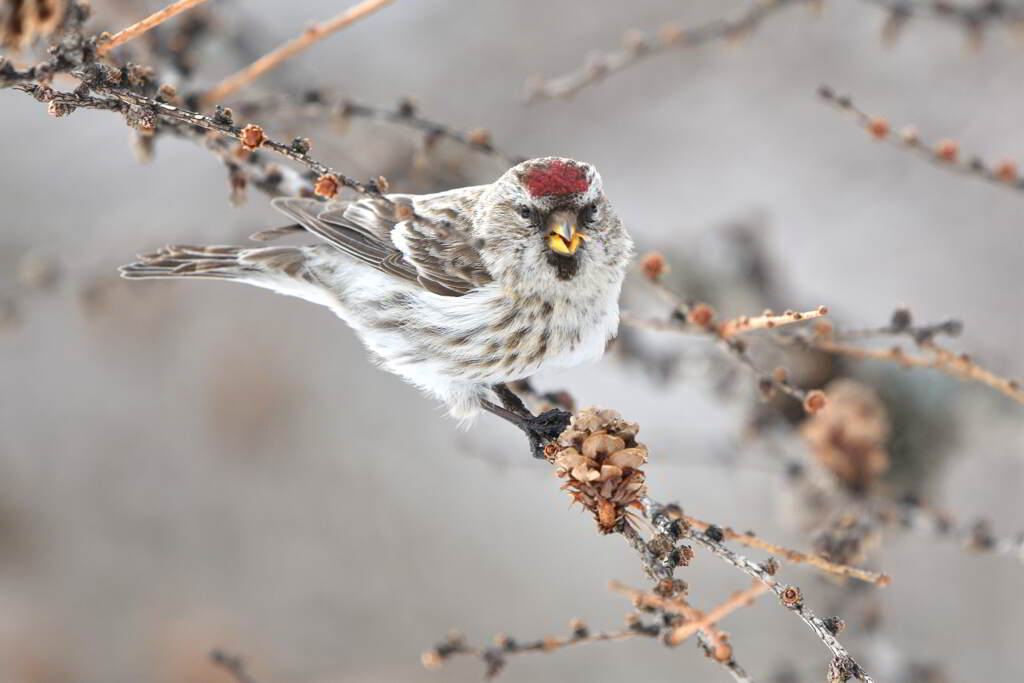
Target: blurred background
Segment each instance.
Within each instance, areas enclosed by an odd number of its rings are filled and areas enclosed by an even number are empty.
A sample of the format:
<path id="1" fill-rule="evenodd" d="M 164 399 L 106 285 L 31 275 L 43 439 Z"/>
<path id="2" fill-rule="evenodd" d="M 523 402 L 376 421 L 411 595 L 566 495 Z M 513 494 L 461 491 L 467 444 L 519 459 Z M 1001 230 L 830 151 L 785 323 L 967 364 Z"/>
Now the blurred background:
<path id="1" fill-rule="evenodd" d="M 242 655 L 257 682 L 479 681 L 484 667 L 470 658 L 425 671 L 419 657 L 453 627 L 484 646 L 499 631 L 523 640 L 563 632 L 573 616 L 597 628 L 618 629 L 631 606 L 605 589 L 610 578 L 647 586 L 637 558 L 619 537 L 595 535 L 590 516 L 569 509 L 549 466 L 529 459 L 522 436 L 488 416 L 464 433 L 429 398 L 372 366 L 352 333 L 326 310 L 260 290 L 214 282 L 122 282 L 115 268 L 164 243 L 243 243 L 248 234 L 283 224 L 258 190 L 234 205 L 223 164 L 198 144 L 160 136 L 149 164 L 136 162 L 132 133 L 116 115 L 84 110 L 57 121 L 29 96 L 0 90 L 0 206 L 0 679 L 14 683 L 230 680 L 206 658 L 218 646 Z M 274 94 L 300 101 L 309 88 L 387 108 L 412 96 L 421 115 L 459 129 L 487 128 L 498 146 L 516 156 L 565 155 L 594 163 L 640 249 L 666 254 L 674 287 L 727 315 L 828 305 L 838 326 L 884 325 L 895 306 L 908 306 L 920 322 L 957 316 L 965 332 L 950 343 L 1004 376 L 1024 376 L 1023 194 L 948 172 L 870 136 L 815 95 L 823 82 L 852 95 L 856 104 L 988 159 L 1024 158 L 1022 43 L 1014 27 L 996 22 L 973 50 L 957 22 L 913 18 L 895 45 L 879 39 L 887 14 L 869 2 L 839 1 L 780 10 L 748 37 L 664 52 L 567 98 L 524 105 L 524 82 L 576 69 L 592 49 L 616 49 L 626 29 L 697 25 L 746 6 L 717 0 L 618 2 L 399 2 L 307 50 L 226 102 Z M 809 504 L 793 474 L 817 466 L 813 446 L 783 401 L 758 402 L 755 382 L 704 337 L 628 332 L 598 365 L 534 379 L 539 390 L 569 389 L 579 404 L 613 407 L 641 425 L 651 496 L 680 502 L 689 513 L 800 548 L 810 548 L 830 497 Z M 877 681 L 1008 681 L 1024 679 L 1024 568 L 1016 558 L 965 552 L 955 540 L 888 528 L 860 561 L 894 577 L 887 589 L 837 584 L 797 565 L 781 571 L 817 612 L 846 618 L 844 641 Z M 1024 529 L 1024 427 L 1021 406 L 984 386 L 958 383 L 933 371 L 793 358 L 795 379 L 817 387 L 840 375 L 873 387 L 889 414 L 888 471 L 872 490 L 890 499 L 911 490 L 964 521 L 983 518 L 1004 536 Z M 257 119 L 276 137 L 309 136 L 315 155 L 356 178 L 386 175 L 395 190 L 420 192 L 491 181 L 504 170 L 501 160 L 444 139 L 426 150 L 422 133 L 354 117 L 343 130 L 325 118 L 270 113 Z M 185 91 L 209 86 L 308 25 L 339 12 L 339 2 L 214 1 L 192 11 L 207 23 Z M 674 650 L 644 639 L 512 658 L 504 681 L 726 680 L 726 673 L 690 643 Z M 756 680 L 822 681 L 829 654 L 799 620 L 767 598 L 724 621 L 739 661 Z M 747 584 L 743 575 L 700 551 L 691 567 L 679 570 L 698 606 L 709 607 Z M 89 32 L 126 26 L 162 3 L 94 0 Z M 665 312 L 636 272 L 623 292 L 625 309 Z M 146 64 L 147 48 L 140 40 L 124 54 Z M 157 30 L 171 36 L 187 20 L 180 16 Z M 857 499 L 834 481 L 835 500 Z"/>

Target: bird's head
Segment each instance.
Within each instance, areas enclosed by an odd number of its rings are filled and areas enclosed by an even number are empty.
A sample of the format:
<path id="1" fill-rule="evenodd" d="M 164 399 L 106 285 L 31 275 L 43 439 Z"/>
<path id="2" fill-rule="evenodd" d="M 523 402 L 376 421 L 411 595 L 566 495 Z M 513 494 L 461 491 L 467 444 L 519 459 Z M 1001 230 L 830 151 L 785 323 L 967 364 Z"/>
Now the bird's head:
<path id="1" fill-rule="evenodd" d="M 566 158 L 546 157 L 525 161 L 511 168 L 491 186 L 481 201 L 477 224 L 484 242 L 482 254 L 492 272 L 500 278 L 513 280 L 526 289 L 553 287 L 565 291 L 573 291 L 593 284 L 620 283 L 632 250 L 632 242 L 603 192 L 601 177 L 592 165 Z"/>

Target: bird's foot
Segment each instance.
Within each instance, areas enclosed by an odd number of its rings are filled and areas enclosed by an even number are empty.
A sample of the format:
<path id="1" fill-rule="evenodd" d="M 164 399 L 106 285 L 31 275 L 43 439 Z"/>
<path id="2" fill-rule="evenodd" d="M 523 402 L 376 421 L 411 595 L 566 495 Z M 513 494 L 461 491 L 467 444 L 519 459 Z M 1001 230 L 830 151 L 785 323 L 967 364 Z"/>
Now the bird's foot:
<path id="1" fill-rule="evenodd" d="M 535 416 L 523 407 L 521 412 L 513 407 L 501 406 L 485 400 L 481 402 L 484 409 L 516 426 L 524 432 L 529 440 L 532 455 L 539 459 L 544 458 L 544 447 L 558 437 L 569 425 L 571 413 L 560 409 L 553 409 Z"/>
<path id="2" fill-rule="evenodd" d="M 519 426 L 526 432 L 530 442 L 531 451 L 534 457 L 540 459 L 545 458 L 544 449 L 547 444 L 553 441 L 569 426 L 571 415 L 568 411 L 555 408 L 525 420 L 524 424 Z"/>

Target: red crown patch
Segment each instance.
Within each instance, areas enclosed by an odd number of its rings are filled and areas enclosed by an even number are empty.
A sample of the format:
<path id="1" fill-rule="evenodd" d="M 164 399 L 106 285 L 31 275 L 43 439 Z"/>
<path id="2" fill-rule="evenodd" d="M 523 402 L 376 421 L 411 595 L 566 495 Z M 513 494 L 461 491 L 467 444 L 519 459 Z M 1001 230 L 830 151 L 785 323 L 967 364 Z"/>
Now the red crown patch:
<path id="1" fill-rule="evenodd" d="M 554 161 L 547 165 L 534 168 L 524 176 L 523 183 L 531 196 L 538 197 L 554 195 L 563 195 L 578 192 L 586 192 L 589 186 L 585 171 L 579 167 L 562 161 Z"/>

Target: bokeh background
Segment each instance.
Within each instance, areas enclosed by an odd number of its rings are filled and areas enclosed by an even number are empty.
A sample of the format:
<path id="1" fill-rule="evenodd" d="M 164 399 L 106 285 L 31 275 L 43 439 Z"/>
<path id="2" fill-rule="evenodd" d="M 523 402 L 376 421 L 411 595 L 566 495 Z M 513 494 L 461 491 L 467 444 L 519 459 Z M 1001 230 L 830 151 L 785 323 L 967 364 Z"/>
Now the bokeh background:
<path id="1" fill-rule="evenodd" d="M 243 206 L 232 206 L 224 167 L 203 148 L 167 137 L 144 166 L 132 157 L 132 134 L 116 116 L 86 110 L 56 121 L 32 98 L 2 90 L 0 290 L 5 302 L 0 357 L 0 679 L 14 683 L 229 680 L 205 658 L 214 646 L 240 653 L 259 682 L 474 681 L 482 675 L 479 661 L 454 661 L 437 672 L 421 669 L 419 655 L 455 627 L 482 645 L 500 631 L 522 639 L 562 632 L 569 617 L 616 629 L 630 606 L 604 589 L 609 578 L 645 586 L 638 562 L 621 539 L 596 535 L 590 517 L 568 510 L 549 467 L 529 460 L 519 433 L 487 416 L 463 433 L 430 400 L 370 364 L 354 336 L 327 311 L 263 291 L 216 282 L 120 282 L 114 273 L 136 253 L 170 243 L 233 243 L 283 222 L 254 189 Z M 858 104 L 989 158 L 1024 158 L 1022 44 L 1011 30 L 997 25 L 979 50 L 966 51 L 962 31 L 944 22 L 913 20 L 899 42 L 886 48 L 878 38 L 885 14 L 866 2 L 829 2 L 818 15 L 801 6 L 779 13 L 739 45 L 724 41 L 661 55 L 563 101 L 523 104 L 526 77 L 574 69 L 591 49 L 618 46 L 624 29 L 698 24 L 744 5 L 717 1 L 424 2 L 403 0 L 298 56 L 247 90 L 298 96 L 311 86 L 386 107 L 413 95 L 423 115 L 460 128 L 487 127 L 501 147 L 523 156 L 566 155 L 593 162 L 642 251 L 656 247 L 668 255 L 680 284 L 702 287 L 725 315 L 827 304 L 840 324 L 882 325 L 895 305 L 908 305 L 921 320 L 957 315 L 967 327 L 955 344 L 1004 375 L 1024 375 L 1023 194 L 944 171 L 870 137 L 814 95 L 822 82 L 853 94 Z M 641 424 L 651 493 L 702 517 L 805 548 L 809 533 L 778 461 L 745 436 L 756 404 L 754 382 L 742 374 L 722 387 L 731 362 L 701 338 L 647 336 L 587 368 L 535 380 L 542 389 L 569 389 L 580 403 L 614 407 Z M 839 613 L 849 624 L 845 640 L 876 680 L 1014 681 L 1024 677 L 1024 567 L 1012 558 L 973 554 L 925 534 L 896 532 L 867 561 L 895 578 L 882 592 L 839 586 L 797 566 L 783 570 L 820 614 Z M 885 365 L 864 365 L 871 382 L 908 393 L 917 434 L 915 487 L 964 519 L 988 517 L 1003 534 L 1024 529 L 1024 435 L 1021 407 L 985 388 Z M 277 136 L 309 135 L 318 156 L 359 178 L 384 173 L 400 191 L 491 181 L 503 170 L 494 159 L 444 142 L 424 159 L 421 137 L 399 127 L 354 120 L 344 133 L 314 122 L 279 119 L 266 124 Z M 690 644 L 672 651 L 647 640 L 514 658 L 504 676 L 507 681 L 725 680 L 726 674 Z M 213 1 L 205 9 L 225 38 L 205 42 L 194 84 L 205 87 L 314 21 L 338 12 L 338 2 Z M 757 680 L 822 680 L 828 653 L 800 621 L 767 599 L 725 621 L 739 660 Z M 696 604 L 709 606 L 745 584 L 744 577 L 703 552 L 682 572 Z M 737 271 L 737 233 L 754 242 L 769 269 L 771 288 L 751 288 Z M 160 4 L 96 0 L 94 28 L 115 30 Z M 624 296 L 634 310 L 653 306 L 650 290 L 634 275 Z M 807 457 L 798 437 L 779 438 L 787 458 Z M 946 678 L 913 678 L 919 664 Z"/>

